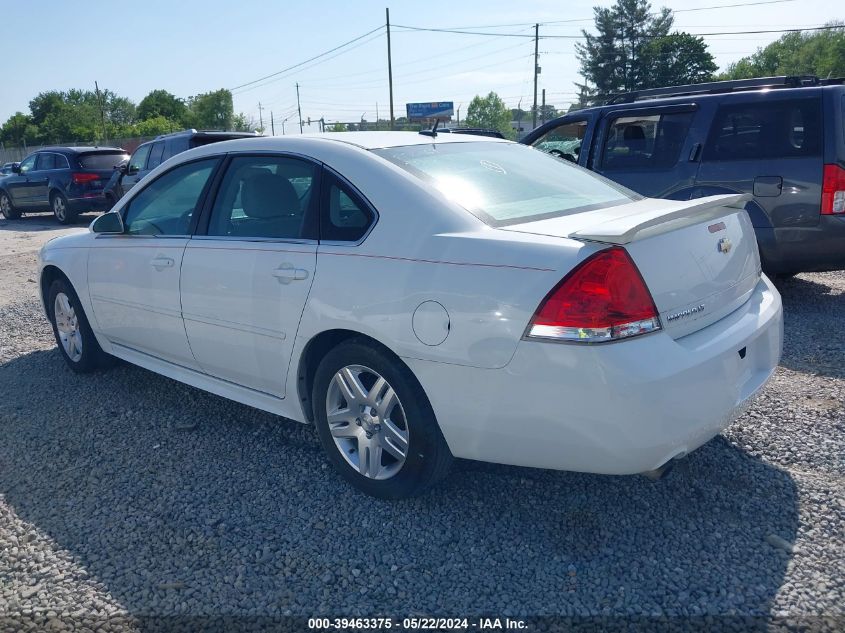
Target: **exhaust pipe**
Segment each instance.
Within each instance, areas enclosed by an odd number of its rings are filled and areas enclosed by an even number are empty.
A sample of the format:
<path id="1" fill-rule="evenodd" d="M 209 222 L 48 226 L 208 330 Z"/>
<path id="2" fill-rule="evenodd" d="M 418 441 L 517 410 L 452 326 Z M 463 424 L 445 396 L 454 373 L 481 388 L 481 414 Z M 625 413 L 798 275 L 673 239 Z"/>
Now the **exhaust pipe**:
<path id="1" fill-rule="evenodd" d="M 677 466 L 682 470 L 686 471 L 688 463 L 686 462 L 687 452 L 682 452 L 672 458 L 662 465 L 652 470 L 651 470 L 640 473 L 651 481 L 658 481 L 662 479 L 672 471 Z"/>

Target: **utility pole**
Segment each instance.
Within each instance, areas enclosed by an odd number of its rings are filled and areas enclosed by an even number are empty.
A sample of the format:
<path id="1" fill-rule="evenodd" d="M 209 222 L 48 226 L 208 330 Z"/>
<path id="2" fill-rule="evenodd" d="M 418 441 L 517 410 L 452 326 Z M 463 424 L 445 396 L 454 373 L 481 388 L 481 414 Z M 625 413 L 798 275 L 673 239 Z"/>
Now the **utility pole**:
<path id="1" fill-rule="evenodd" d="M 259 101 L 258 106 L 260 123 L 260 127 L 262 130 L 262 134 L 264 129 L 263 120 L 263 108 L 260 102 Z"/>
<path id="2" fill-rule="evenodd" d="M 541 118 L 541 122 L 544 124 L 546 121 L 546 92 L 545 87 L 542 91 L 542 97 Z"/>
<path id="3" fill-rule="evenodd" d="M 95 90 L 100 110 L 103 136 L 103 141 L 106 142 L 107 138 L 105 118 L 104 109 L 97 81 L 95 79 Z"/>
<path id="4" fill-rule="evenodd" d="M 271 135 L 274 136 L 275 136 L 274 120 L 273 112 L 272 109 L 270 113 L 271 115 L 271 120 L 270 118 L 271 126 Z"/>
<path id="5" fill-rule="evenodd" d="M 299 121 L 300 133 L 303 134 L 303 127 L 300 102 L 299 85 L 297 81 L 296 85 L 297 101 L 297 106 Z"/>
<path id="6" fill-rule="evenodd" d="M 460 115 L 461 105 L 459 105 L 457 109 L 457 125 L 459 128 L 460 124 Z"/>
<path id="7" fill-rule="evenodd" d="M 533 106 L 533 128 L 537 128 L 537 102 L 538 76 L 540 69 L 538 60 L 539 56 L 538 50 L 539 30 L 539 26 L 538 22 L 535 26 L 535 41 L 534 64 L 534 83 Z"/>
<path id="8" fill-rule="evenodd" d="M 392 69 L 391 46 L 391 38 L 389 12 L 389 8 L 386 8 L 386 24 L 387 42 L 388 64 L 389 87 L 390 103 L 390 131 L 395 129 L 394 109 L 393 86 Z"/>
<path id="9" fill-rule="evenodd" d="M 325 131 L 325 123 L 324 116 L 321 116 L 320 121 L 320 127 L 321 133 L 324 133 Z"/>

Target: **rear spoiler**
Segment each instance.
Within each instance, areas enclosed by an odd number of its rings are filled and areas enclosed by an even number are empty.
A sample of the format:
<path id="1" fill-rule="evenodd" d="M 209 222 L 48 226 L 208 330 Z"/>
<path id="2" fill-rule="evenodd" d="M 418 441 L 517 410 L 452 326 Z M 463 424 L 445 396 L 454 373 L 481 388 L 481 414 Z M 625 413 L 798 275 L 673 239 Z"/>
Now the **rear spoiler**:
<path id="1" fill-rule="evenodd" d="M 746 203 L 754 198 L 749 194 L 729 194 L 705 197 L 687 201 L 645 199 L 620 209 L 619 215 L 573 232 L 567 236 L 573 239 L 623 245 L 634 241 L 638 238 L 662 233 L 719 217 L 725 214 L 724 208 L 744 209 Z"/>

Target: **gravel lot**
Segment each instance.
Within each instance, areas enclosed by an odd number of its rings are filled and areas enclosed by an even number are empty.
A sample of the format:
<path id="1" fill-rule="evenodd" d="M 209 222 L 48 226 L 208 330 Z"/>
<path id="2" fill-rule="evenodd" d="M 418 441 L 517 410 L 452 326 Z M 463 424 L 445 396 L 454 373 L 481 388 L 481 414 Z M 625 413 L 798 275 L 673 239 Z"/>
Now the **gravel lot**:
<path id="1" fill-rule="evenodd" d="M 607 477 L 460 462 L 444 485 L 419 500 L 389 503 L 367 498 L 351 490 L 326 466 L 314 431 L 125 364 L 97 376 L 76 376 L 63 365 L 36 299 L 35 252 L 45 239 L 61 232 L 46 215 L 0 224 L 0 632 L 75 624 L 95 631 L 125 627 L 151 631 L 146 616 L 236 616 L 242 624 L 255 616 L 470 614 L 514 615 L 721 615 L 807 617 L 814 627 L 843 630 L 845 618 L 845 273 L 805 274 L 781 284 L 786 310 L 786 353 L 774 379 L 749 413 L 688 459 L 688 467 L 655 484 L 638 477 Z"/>

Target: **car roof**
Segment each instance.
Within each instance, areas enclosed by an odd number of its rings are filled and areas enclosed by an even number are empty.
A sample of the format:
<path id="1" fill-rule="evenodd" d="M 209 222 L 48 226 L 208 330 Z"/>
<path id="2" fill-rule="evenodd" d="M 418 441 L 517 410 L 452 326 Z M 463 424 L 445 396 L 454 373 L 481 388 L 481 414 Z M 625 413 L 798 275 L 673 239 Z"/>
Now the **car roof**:
<path id="1" fill-rule="evenodd" d="M 375 131 L 371 132 L 342 132 L 311 135 L 302 135 L 306 137 L 330 140 L 355 145 L 367 150 L 416 145 L 425 145 L 447 143 L 462 143 L 479 142 L 506 143 L 511 141 L 497 138 L 447 133 L 442 136 L 433 136 L 421 134 L 417 132 L 395 131 Z"/>
<path id="2" fill-rule="evenodd" d="M 95 152 L 112 153 L 117 152 L 124 153 L 127 151 L 119 147 L 101 146 L 78 146 L 72 147 L 53 146 L 40 148 L 35 152 L 49 152 L 78 153 L 88 153 Z"/>

